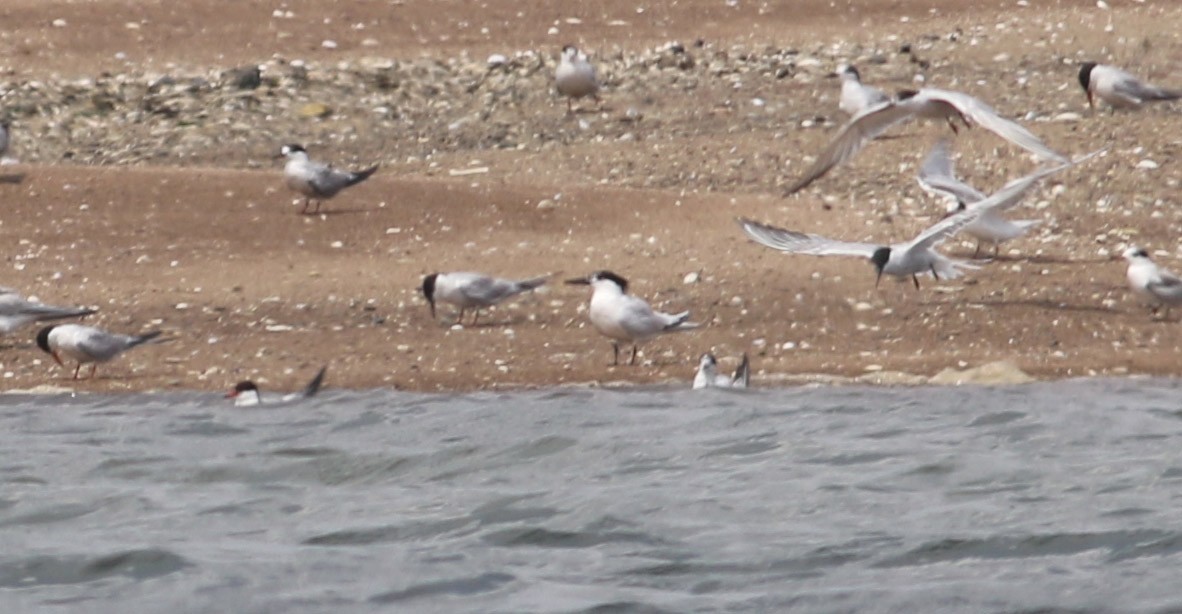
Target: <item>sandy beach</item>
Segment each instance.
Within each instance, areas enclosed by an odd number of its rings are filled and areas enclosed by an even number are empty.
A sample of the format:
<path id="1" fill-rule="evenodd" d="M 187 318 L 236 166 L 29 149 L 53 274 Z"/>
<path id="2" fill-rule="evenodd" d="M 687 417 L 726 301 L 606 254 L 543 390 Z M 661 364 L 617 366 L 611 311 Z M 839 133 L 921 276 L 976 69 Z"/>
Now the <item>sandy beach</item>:
<path id="1" fill-rule="evenodd" d="M 0 116 L 12 119 L 14 165 L 0 167 L 0 237 L 8 247 L 1 283 L 51 304 L 97 307 L 84 322 L 127 333 L 163 328 L 171 341 L 137 349 L 78 383 L 33 344 L 34 326 L 4 340 L 0 385 L 9 390 L 53 386 L 89 391 L 225 389 L 248 377 L 275 391 L 295 389 L 329 363 L 328 386 L 436 391 L 581 384 L 690 382 L 701 352 L 714 351 L 727 369 L 748 352 L 756 385 L 876 375 L 884 382 L 1006 360 L 1036 378 L 1178 373 L 1182 312 L 1157 320 L 1127 290 L 1122 248 L 1136 242 L 1167 267 L 1182 271 L 1179 149 L 1180 105 L 1160 104 L 1135 112 L 1091 111 L 1075 77 L 1084 59 L 1112 63 L 1167 86 L 1182 87 L 1180 7 L 1168 2 L 1010 2 L 795 2 L 776 8 L 748 2 L 596 3 L 432 2 L 393 1 L 245 3 L 117 1 L 8 0 L 0 10 Z M 944 204 L 924 194 L 913 177 L 929 146 L 950 131 L 937 123 L 907 123 L 799 195 L 781 196 L 846 119 L 837 108 L 838 82 L 825 76 L 846 61 L 858 64 L 865 80 L 891 91 L 921 84 L 973 93 L 1068 156 L 1107 151 L 1042 183 L 1010 217 L 1040 220 L 1029 236 L 1004 244 L 999 257 L 959 280 L 874 284 L 874 269 L 865 260 L 784 255 L 749 242 L 734 221 L 738 216 L 854 241 L 905 241 L 944 215 Z M 665 311 L 690 310 L 702 328 L 645 343 L 637 366 L 611 366 L 611 346 L 586 321 L 588 290 L 559 283 L 604 268 L 630 279 L 632 291 Z M 457 326 L 447 305 L 433 321 L 418 288 L 424 274 L 470 269 L 511 278 L 553 274 L 554 283 L 494 309 L 476 326 Z M 305 144 L 313 157 L 355 168 L 381 163 L 373 178 L 326 203 L 320 216 L 301 216 L 273 154 L 290 142 Z M 961 130 L 954 142 L 961 177 L 987 192 L 1037 168 L 1033 159 L 984 130 Z M 548 84 L 561 46 L 571 41 L 587 51 L 603 75 L 602 105 L 581 101 L 574 117 Z M 256 87 L 230 85 L 226 70 L 262 65 Z M 974 242 L 956 239 L 941 248 L 951 256 L 972 257 Z M 512 59 L 502 70 L 486 67 L 493 52 Z"/>

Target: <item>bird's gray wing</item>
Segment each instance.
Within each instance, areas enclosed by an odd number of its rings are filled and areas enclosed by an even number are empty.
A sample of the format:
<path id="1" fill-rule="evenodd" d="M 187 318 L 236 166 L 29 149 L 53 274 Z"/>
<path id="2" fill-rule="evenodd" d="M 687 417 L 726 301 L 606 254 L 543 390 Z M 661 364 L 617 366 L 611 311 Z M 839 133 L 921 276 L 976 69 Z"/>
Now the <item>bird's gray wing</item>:
<path id="1" fill-rule="evenodd" d="M 620 314 L 619 325 L 634 338 L 641 338 L 655 335 L 665 330 L 672 323 L 657 312 L 644 300 L 630 295 L 626 295 L 626 301 Z"/>
<path id="2" fill-rule="evenodd" d="M 910 248 L 931 248 L 958 232 L 986 212 L 1000 212 L 1015 206 L 1038 181 L 1045 177 L 1075 164 L 1075 161 L 1063 164 L 1047 167 L 1008 183 L 999 190 L 985 199 L 977 202 L 964 210 L 943 219 L 927 229 L 906 245 Z M 1095 153 L 1080 159 L 1085 161 Z"/>
<path id="3" fill-rule="evenodd" d="M 823 256 L 835 255 L 846 256 L 871 257 L 880 246 L 874 244 L 838 241 L 818 235 L 798 232 L 764 224 L 750 220 L 740 218 L 738 222 L 748 236 L 754 241 L 767 247 L 785 252 Z"/>
<path id="4" fill-rule="evenodd" d="M 327 165 L 317 164 L 309 182 L 319 195 L 325 197 L 331 197 L 350 185 L 355 175 L 351 172 L 335 169 Z"/>
<path id="5" fill-rule="evenodd" d="M 99 361 L 109 360 L 130 347 L 132 343 L 133 337 L 124 335 L 101 332 L 96 334 L 91 334 L 79 340 L 77 345 L 79 350 Z"/>
<path id="6" fill-rule="evenodd" d="M 924 188 L 930 191 L 949 196 L 966 205 L 985 199 L 986 195 L 978 190 L 956 178 L 950 153 L 950 147 L 948 139 L 940 139 L 933 147 L 921 166 L 917 179 Z"/>
<path id="7" fill-rule="evenodd" d="M 1120 94 L 1140 101 L 1153 100 L 1166 100 L 1179 98 L 1182 93 L 1161 88 L 1144 82 L 1124 71 L 1118 71 L 1118 77 L 1113 85 L 1113 90 Z"/>
<path id="8" fill-rule="evenodd" d="M 814 163 L 799 180 L 786 190 L 785 195 L 798 192 L 829 172 L 832 168 L 853 158 L 866 143 L 880 135 L 894 125 L 914 116 L 914 108 L 889 101 L 868 108 L 848 121 L 836 136 L 818 156 Z"/>
<path id="9" fill-rule="evenodd" d="M 54 319 L 94 314 L 94 310 L 83 308 L 60 307 L 38 303 L 30 302 L 15 292 L 0 292 L 0 316 L 30 316 L 36 319 Z"/>
<path id="10" fill-rule="evenodd" d="M 463 285 L 460 290 L 465 297 L 473 301 L 485 304 L 492 304 L 500 301 L 518 292 L 518 284 L 514 281 L 483 276 L 473 278 L 469 283 Z"/>
<path id="11" fill-rule="evenodd" d="M 1001 117 L 993 108 L 976 98 L 961 92 L 933 89 L 924 89 L 923 93 L 928 99 L 945 103 L 957 110 L 960 114 L 972 122 L 1010 142 L 1044 159 L 1059 162 L 1067 162 L 1068 158 L 1051 149 L 1026 128 L 1010 120 Z"/>

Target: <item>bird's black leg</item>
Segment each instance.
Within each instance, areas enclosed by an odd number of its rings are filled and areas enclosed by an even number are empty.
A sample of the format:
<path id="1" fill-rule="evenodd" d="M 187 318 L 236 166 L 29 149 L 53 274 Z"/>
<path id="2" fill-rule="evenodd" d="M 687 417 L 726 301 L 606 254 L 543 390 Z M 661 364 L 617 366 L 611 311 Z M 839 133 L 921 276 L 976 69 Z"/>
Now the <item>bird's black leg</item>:
<path id="1" fill-rule="evenodd" d="M 947 122 L 949 126 L 955 134 L 959 135 L 959 130 L 956 125 L 952 117 L 948 117 Z"/>
<path id="2" fill-rule="evenodd" d="M 934 266 L 934 264 L 933 264 L 929 266 L 933 275 L 934 279 L 938 281 L 940 279 L 936 270 Z"/>
<path id="3" fill-rule="evenodd" d="M 638 350 L 638 345 L 634 344 L 633 346 L 631 355 L 629 363 L 631 365 L 635 365 L 635 361 Z"/>
<path id="4" fill-rule="evenodd" d="M 472 322 L 472 326 L 475 326 L 479 317 L 479 308 L 474 309 L 474 317 Z"/>
<path id="5" fill-rule="evenodd" d="M 999 256 L 999 252 L 1000 244 L 999 242 L 995 242 L 994 247 L 994 259 L 996 260 Z"/>
<path id="6" fill-rule="evenodd" d="M 914 285 L 917 290 L 920 289 L 920 286 L 917 275 L 913 273 L 913 281 Z"/>
<path id="7" fill-rule="evenodd" d="M 301 210 L 301 214 L 307 214 L 308 212 L 308 208 L 310 204 L 310 199 L 306 197 L 303 206 Z"/>
<path id="8" fill-rule="evenodd" d="M 978 240 L 976 246 L 973 257 L 974 259 L 978 259 L 981 248 L 981 240 Z"/>
<path id="9" fill-rule="evenodd" d="M 613 352 L 613 366 L 618 365 L 619 351 L 619 346 L 617 342 L 612 342 Z"/>

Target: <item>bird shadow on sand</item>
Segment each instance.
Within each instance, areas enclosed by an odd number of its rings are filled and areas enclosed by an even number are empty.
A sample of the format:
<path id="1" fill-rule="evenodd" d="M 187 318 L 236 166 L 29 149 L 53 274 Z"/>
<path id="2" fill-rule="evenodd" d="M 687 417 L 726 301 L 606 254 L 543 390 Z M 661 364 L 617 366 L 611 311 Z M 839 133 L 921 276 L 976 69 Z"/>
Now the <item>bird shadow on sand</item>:
<path id="1" fill-rule="evenodd" d="M 324 209 L 319 211 L 299 212 L 299 215 L 306 217 L 327 216 L 345 215 L 366 213 L 370 211 L 370 209 L 364 208 L 354 208 L 350 209 Z"/>
<path id="2" fill-rule="evenodd" d="M 1091 265 L 1109 263 L 1114 261 L 1106 258 L 1095 258 L 1085 259 L 1042 255 L 1036 256 L 1020 256 L 1001 255 L 993 257 L 978 257 L 974 258 L 972 252 L 955 253 L 955 257 L 964 259 L 973 264 L 986 265 L 993 262 L 1008 263 L 1048 264 L 1065 265 Z"/>
<path id="3" fill-rule="evenodd" d="M 1033 308 L 1057 311 L 1077 312 L 1082 313 L 1113 314 L 1121 312 L 1099 305 L 1076 305 L 1048 299 L 1025 299 L 1007 300 L 1001 299 L 999 300 L 985 300 L 969 301 L 969 304 L 978 305 L 993 308 Z"/>
<path id="4" fill-rule="evenodd" d="M 23 182 L 26 176 L 26 173 L 0 173 L 0 184 L 19 184 Z"/>

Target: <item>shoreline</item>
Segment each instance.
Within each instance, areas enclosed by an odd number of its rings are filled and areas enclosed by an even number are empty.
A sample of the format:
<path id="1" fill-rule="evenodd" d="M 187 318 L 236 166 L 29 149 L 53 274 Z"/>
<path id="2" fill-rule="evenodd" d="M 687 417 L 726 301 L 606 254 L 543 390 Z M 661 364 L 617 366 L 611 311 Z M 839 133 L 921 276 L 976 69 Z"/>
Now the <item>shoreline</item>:
<path id="1" fill-rule="evenodd" d="M 5 106 L 16 114 L 13 152 L 27 164 L 0 167 L 0 174 L 24 173 L 19 182 L 0 183 L 0 235 L 11 247 L 0 283 L 50 304 L 99 307 L 85 322 L 128 334 L 163 327 L 176 341 L 133 351 L 76 388 L 87 391 L 221 390 L 244 378 L 289 391 L 327 361 L 330 387 L 461 391 L 625 380 L 639 385 L 690 380 L 702 352 L 711 351 L 727 366 L 744 351 L 752 356 L 754 380 L 802 372 L 855 378 L 877 370 L 925 375 L 1008 360 L 1039 380 L 1095 375 L 1177 376 L 1182 333 L 1177 320 L 1158 322 L 1129 295 L 1118 253 L 1131 242 L 1143 245 L 1167 268 L 1182 269 L 1182 210 L 1176 202 L 1182 171 L 1176 163 L 1177 106 L 1159 105 L 1134 113 L 1090 112 L 1075 77 L 1076 63 L 1106 49 L 1126 66 L 1170 86 L 1182 80 L 1171 68 L 1182 43 L 1162 29 L 1182 8 L 1138 5 L 1099 11 L 1091 2 L 1065 2 L 1041 12 L 949 4 L 930 14 L 924 3 L 908 2 L 921 16 L 903 25 L 871 23 L 855 37 L 840 39 L 834 15 L 758 15 L 742 3 L 717 33 L 763 18 L 784 28 L 768 45 L 720 34 L 675 50 L 666 30 L 688 19 L 682 12 L 660 27 L 605 25 L 619 4 L 567 25 L 588 48 L 619 49 L 593 56 L 606 77 L 605 102 L 570 117 L 550 86 L 549 34 L 535 54 L 498 73 L 472 57 L 460 61 L 449 44 L 417 46 L 400 39 L 333 52 L 305 44 L 279 58 L 259 46 L 241 52 L 268 64 L 256 89 L 240 89 L 210 76 L 241 58 L 231 55 L 196 72 L 169 68 L 176 80 L 149 91 L 147 64 L 82 85 L 50 78 L 33 88 L 25 72 L 57 70 L 35 52 L 0 80 Z M 962 280 L 874 286 L 873 269 L 861 260 L 787 256 L 748 242 L 733 220 L 739 216 L 851 241 L 893 242 L 913 236 L 945 213 L 914 184 L 916 167 L 945 126 L 920 122 L 904 125 L 798 196 L 779 196 L 844 122 L 828 72 L 841 60 L 858 62 L 867 81 L 891 90 L 922 83 L 976 94 L 1070 156 L 1107 147 L 1108 153 L 1045 180 L 1013 214 L 1039 224 Z M 473 270 L 502 277 L 578 276 L 606 268 L 630 279 L 633 292 L 664 311 L 690 310 L 702 329 L 645 343 L 640 367 L 609 368 L 610 346 L 586 322 L 587 293 L 553 284 L 491 311 L 492 326 L 452 328 L 448 308 L 433 322 L 418 288 L 426 273 Z M 272 158 L 282 144 L 299 141 L 317 158 L 353 169 L 381 162 L 377 175 L 326 203 L 323 216 L 300 216 Z M 954 137 L 961 177 L 986 192 L 1033 170 L 1032 160 L 984 130 L 963 130 Z M 0 367 L 5 389 L 60 383 L 64 372 L 29 344 L 34 327 L 8 339 Z M 58 37 L 113 16 L 54 3 L 28 6 L 47 36 Z M 57 50 L 83 74 L 99 74 L 103 63 L 87 45 L 114 44 L 100 35 Z M 268 22 L 302 40 L 319 32 L 308 14 Z M 191 42 L 160 40 L 159 62 L 182 56 Z M 370 66 L 362 58 L 413 49 L 412 59 Z M 974 243 L 953 239 L 940 249 L 955 258 L 971 256 Z M 860 23 L 892 7 L 876 4 L 848 18 Z M 378 24 L 384 14 L 359 8 L 358 23 Z M 211 26 L 236 16 L 202 9 Z M 540 34 L 552 26 L 552 17 L 531 17 Z M 286 58 L 309 57 L 305 76 Z M 308 115 L 309 104 L 329 105 L 331 113 Z M 986 15 L 1005 26 L 966 23 Z M 58 9 L 69 26 L 54 30 Z"/>

